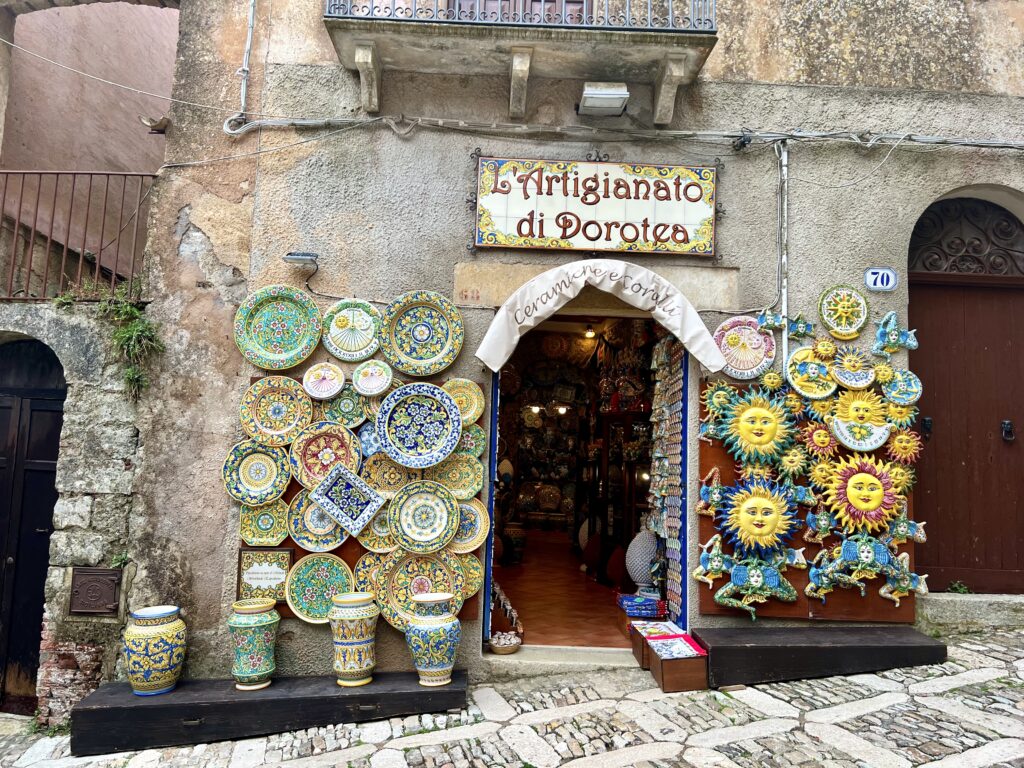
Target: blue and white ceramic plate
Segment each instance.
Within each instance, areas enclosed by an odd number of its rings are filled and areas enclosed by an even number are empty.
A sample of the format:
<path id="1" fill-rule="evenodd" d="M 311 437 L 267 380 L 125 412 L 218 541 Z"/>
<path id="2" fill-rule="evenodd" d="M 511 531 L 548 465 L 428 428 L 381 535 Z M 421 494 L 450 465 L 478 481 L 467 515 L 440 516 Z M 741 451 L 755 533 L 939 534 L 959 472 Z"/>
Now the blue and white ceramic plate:
<path id="1" fill-rule="evenodd" d="M 406 467 L 423 468 L 438 464 L 453 452 L 461 437 L 462 417 L 456 401 L 441 388 L 431 384 L 417 383 L 401 387 L 385 398 L 376 419 L 376 430 L 383 451 L 396 462 Z"/>
<path id="2" fill-rule="evenodd" d="M 303 489 L 298 492 L 289 505 L 288 520 L 288 530 L 291 537 L 300 547 L 311 552 L 326 552 L 339 547 L 348 537 L 347 532 L 321 507 L 310 499 L 308 490 Z"/>
<path id="3" fill-rule="evenodd" d="M 898 405 L 907 406 L 915 404 L 921 397 L 923 390 L 923 386 L 918 376 L 909 370 L 895 367 L 893 379 L 882 387 L 884 394 L 889 401 Z"/>
<path id="4" fill-rule="evenodd" d="M 291 474 L 287 449 L 275 446 L 263 445 L 254 440 L 245 440 L 233 446 L 225 460 L 222 470 L 222 475 L 225 487 L 229 495 L 240 502 L 252 506 L 258 506 L 271 503 L 282 495 L 289 482 Z"/>
<path id="5" fill-rule="evenodd" d="M 400 371 L 416 376 L 430 376 L 444 370 L 452 364 L 461 350 L 464 336 L 463 319 L 457 307 L 446 297 L 432 291 L 413 291 L 399 297 L 384 309 L 379 333 L 380 349 L 389 364 Z"/>
<path id="6" fill-rule="evenodd" d="M 310 499 L 318 505 L 343 528 L 351 534 L 358 536 L 364 527 L 385 503 L 386 499 L 361 478 L 343 465 L 337 465 L 310 494 Z"/>
<path id="7" fill-rule="evenodd" d="M 392 537 L 404 551 L 427 554 L 443 549 L 456 534 L 460 521 L 460 508 L 455 496 L 444 486 L 435 482 L 424 480 L 407 484 L 392 500 L 388 508 L 388 526 Z"/>
<path id="8" fill-rule="evenodd" d="M 362 454 L 365 459 L 381 450 L 381 444 L 376 432 L 376 427 L 375 423 L 369 422 L 360 427 L 358 434 L 361 446 Z"/>

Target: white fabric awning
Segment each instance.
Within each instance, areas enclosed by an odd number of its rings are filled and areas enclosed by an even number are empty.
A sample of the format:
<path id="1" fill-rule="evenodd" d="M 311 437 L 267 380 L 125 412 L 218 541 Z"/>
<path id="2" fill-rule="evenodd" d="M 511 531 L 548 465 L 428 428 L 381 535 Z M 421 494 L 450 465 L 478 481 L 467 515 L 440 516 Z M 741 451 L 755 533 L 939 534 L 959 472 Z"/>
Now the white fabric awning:
<path id="1" fill-rule="evenodd" d="M 498 371 L 509 359 L 523 334 L 549 317 L 578 295 L 587 284 L 600 289 L 639 309 L 650 312 L 653 318 L 674 335 L 701 364 L 712 372 L 720 371 L 726 363 L 713 338 L 691 303 L 674 285 L 647 268 L 625 261 L 609 259 L 591 259 L 576 261 L 553 268 L 530 280 L 509 297 L 497 311 L 475 355 L 492 371 Z"/>

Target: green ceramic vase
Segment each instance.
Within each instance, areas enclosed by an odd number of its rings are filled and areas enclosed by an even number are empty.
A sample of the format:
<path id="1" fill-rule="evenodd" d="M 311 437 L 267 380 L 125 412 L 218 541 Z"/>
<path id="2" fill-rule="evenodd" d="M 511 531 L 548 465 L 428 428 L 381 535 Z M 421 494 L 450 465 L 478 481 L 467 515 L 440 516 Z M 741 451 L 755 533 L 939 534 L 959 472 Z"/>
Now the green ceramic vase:
<path id="1" fill-rule="evenodd" d="M 370 684 L 375 666 L 375 631 L 380 611 L 375 602 L 375 595 L 371 592 L 348 592 L 334 595 L 328 617 L 333 634 L 334 652 L 333 668 L 339 686 L 355 687 Z"/>
<path id="2" fill-rule="evenodd" d="M 280 616 L 275 609 L 276 601 L 268 598 L 254 598 L 234 602 L 227 623 L 232 640 L 234 655 L 232 675 L 236 682 L 236 689 L 244 691 L 258 690 L 270 686 L 272 675 L 276 669 L 275 654 L 276 639 Z"/>
<path id="3" fill-rule="evenodd" d="M 124 634 L 124 653 L 128 678 L 135 695 L 148 696 L 166 693 L 174 689 L 181 675 L 186 651 L 186 625 L 180 617 L 180 609 L 176 606 L 165 605 L 144 608 L 131 612 L 129 622 Z"/>

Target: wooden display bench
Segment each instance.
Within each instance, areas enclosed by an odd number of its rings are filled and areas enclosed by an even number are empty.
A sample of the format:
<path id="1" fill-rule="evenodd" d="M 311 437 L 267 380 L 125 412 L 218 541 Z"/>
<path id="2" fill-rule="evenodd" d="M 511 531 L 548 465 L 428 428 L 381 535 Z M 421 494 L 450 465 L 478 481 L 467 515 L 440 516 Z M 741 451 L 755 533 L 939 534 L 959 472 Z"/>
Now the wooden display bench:
<path id="1" fill-rule="evenodd" d="M 350 689 L 338 686 L 333 676 L 274 678 L 272 685 L 259 691 L 237 692 L 232 680 L 183 680 L 172 693 L 148 697 L 135 696 L 127 683 L 107 683 L 78 703 L 71 712 L 71 751 L 76 757 L 238 739 L 340 723 L 360 722 L 462 709 L 467 705 L 467 672 L 457 669 L 449 686 L 421 687 L 415 672 L 376 673 L 370 685 Z"/>

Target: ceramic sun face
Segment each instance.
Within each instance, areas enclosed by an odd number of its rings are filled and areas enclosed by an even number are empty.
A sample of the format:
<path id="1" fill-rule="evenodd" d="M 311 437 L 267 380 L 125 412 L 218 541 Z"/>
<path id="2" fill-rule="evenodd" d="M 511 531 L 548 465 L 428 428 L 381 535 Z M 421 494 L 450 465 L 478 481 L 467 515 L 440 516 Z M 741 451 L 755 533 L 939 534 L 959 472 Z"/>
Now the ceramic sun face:
<path id="1" fill-rule="evenodd" d="M 733 487 L 728 494 L 724 510 L 719 517 L 719 524 L 725 535 L 740 555 L 744 556 L 752 554 L 763 557 L 787 543 L 796 526 L 796 509 L 787 491 L 782 487 L 768 481 L 754 481 L 749 483 L 743 482 Z"/>
<path id="2" fill-rule="evenodd" d="M 835 455 L 838 448 L 838 443 L 826 424 L 819 422 L 809 422 L 801 430 L 802 438 L 805 448 L 812 457 L 819 458 L 829 458 Z"/>
<path id="3" fill-rule="evenodd" d="M 786 450 L 781 456 L 779 460 L 780 474 L 792 479 L 803 474 L 807 467 L 808 463 L 808 454 L 802 445 L 798 445 Z"/>
<path id="4" fill-rule="evenodd" d="M 826 489 L 826 500 L 833 512 L 838 523 L 848 532 L 873 532 L 884 530 L 896 512 L 899 500 L 890 472 L 890 465 L 863 454 L 855 453 L 836 462 L 832 478 Z"/>
<path id="5" fill-rule="evenodd" d="M 750 389 L 747 393 L 735 399 L 724 415 L 726 431 L 725 441 L 726 447 L 736 460 L 744 462 L 774 462 L 792 442 L 793 423 L 781 399 L 770 397 L 760 389 Z"/>
<path id="6" fill-rule="evenodd" d="M 893 483 L 893 487 L 896 493 L 904 495 L 909 493 L 916 481 L 916 474 L 913 468 L 899 464 L 891 464 L 889 470 L 890 477 Z"/>
<path id="7" fill-rule="evenodd" d="M 737 391 L 733 386 L 721 381 L 709 382 L 702 393 L 702 397 L 704 405 L 709 414 L 713 416 L 718 416 L 722 414 L 733 399 L 737 395 Z"/>
<path id="8" fill-rule="evenodd" d="M 785 382 L 780 373 L 774 370 L 769 370 L 762 374 L 760 378 L 760 382 L 763 388 L 770 392 L 775 392 L 779 390 L 783 387 Z"/>
<path id="9" fill-rule="evenodd" d="M 838 349 L 831 371 L 834 379 L 845 388 L 853 390 L 861 390 L 870 387 L 875 381 L 875 369 L 867 353 L 858 348 L 850 346 L 843 346 Z"/>
<path id="10" fill-rule="evenodd" d="M 833 398 L 826 398 L 822 400 L 812 400 L 807 402 L 807 409 L 808 417 L 821 421 L 825 420 L 834 414 L 836 407 L 836 400 Z"/>
<path id="11" fill-rule="evenodd" d="M 838 400 L 835 416 L 831 423 L 831 429 L 840 443 L 853 450 L 872 451 L 882 446 L 889 437 L 892 426 L 885 421 L 886 408 L 881 398 L 872 391 L 843 391 Z"/>
<path id="12" fill-rule="evenodd" d="M 812 485 L 820 490 L 824 490 L 831 484 L 833 476 L 835 472 L 835 466 L 832 461 L 826 460 L 820 460 L 813 463 L 807 473 Z"/>
<path id="13" fill-rule="evenodd" d="M 905 465 L 913 464 L 919 457 L 923 448 L 923 443 L 919 434 L 911 430 L 900 430 L 895 432 L 890 436 L 887 446 L 887 455 L 893 461 Z"/>
<path id="14" fill-rule="evenodd" d="M 806 404 L 803 398 L 795 392 L 788 392 L 784 397 L 784 405 L 789 412 L 794 418 L 798 418 L 803 414 L 806 409 Z"/>
<path id="15" fill-rule="evenodd" d="M 919 412 L 916 406 L 912 406 L 900 405 L 889 402 L 887 405 L 887 420 L 895 427 L 899 429 L 905 429 L 911 427 L 916 420 Z"/>
<path id="16" fill-rule="evenodd" d="M 774 467 L 770 464 L 757 462 L 749 463 L 740 462 L 737 467 L 737 474 L 740 479 L 746 482 L 761 481 L 774 481 L 776 477 L 776 473 Z"/>
<path id="17" fill-rule="evenodd" d="M 819 311 L 823 324 L 832 336 L 841 340 L 849 340 L 858 336 L 868 319 L 869 308 L 866 299 L 854 288 L 842 285 L 836 285 L 823 292 L 819 300 Z"/>

